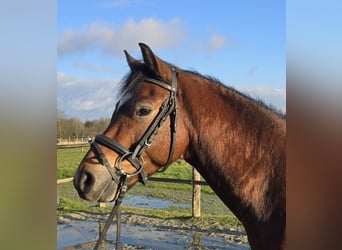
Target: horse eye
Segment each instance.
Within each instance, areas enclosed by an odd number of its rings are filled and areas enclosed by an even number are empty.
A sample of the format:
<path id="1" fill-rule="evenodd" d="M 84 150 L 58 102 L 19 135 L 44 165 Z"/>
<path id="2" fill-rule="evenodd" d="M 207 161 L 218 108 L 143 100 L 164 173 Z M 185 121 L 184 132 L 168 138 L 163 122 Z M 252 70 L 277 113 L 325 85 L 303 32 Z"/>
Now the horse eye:
<path id="1" fill-rule="evenodd" d="M 147 107 L 143 107 L 141 108 L 137 111 L 136 115 L 141 117 L 142 116 L 146 116 L 150 114 L 152 110 L 151 108 Z"/>

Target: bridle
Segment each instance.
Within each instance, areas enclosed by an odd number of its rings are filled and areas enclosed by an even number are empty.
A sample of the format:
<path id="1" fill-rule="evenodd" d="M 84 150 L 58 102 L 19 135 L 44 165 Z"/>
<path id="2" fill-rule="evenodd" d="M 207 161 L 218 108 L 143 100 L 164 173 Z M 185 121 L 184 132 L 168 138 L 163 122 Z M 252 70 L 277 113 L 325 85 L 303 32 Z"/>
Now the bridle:
<path id="1" fill-rule="evenodd" d="M 165 165 L 161 167 L 161 171 L 165 171 L 171 162 L 175 146 L 177 110 L 176 98 L 177 90 L 177 79 L 176 70 L 172 68 L 172 79 L 171 86 L 164 82 L 151 78 L 145 78 L 144 81 L 161 87 L 169 91 L 170 95 L 162 104 L 158 113 L 139 141 L 135 144 L 135 148 L 131 151 L 123 146 L 118 142 L 102 134 L 96 136 L 94 141 L 91 142 L 91 146 L 101 164 L 105 166 L 110 174 L 114 182 L 119 183 L 120 181 L 120 177 L 124 175 L 129 178 L 133 176 L 139 175 L 139 181 L 146 185 L 148 177 L 143 171 L 143 167 L 144 169 L 142 154 L 151 144 L 159 129 L 163 124 L 168 116 L 170 116 L 171 144 L 167 161 Z M 102 151 L 99 145 L 109 148 L 118 154 L 119 158 L 115 162 L 114 169 L 109 163 L 105 155 Z M 136 172 L 132 174 L 128 174 L 120 167 L 120 163 L 126 159 L 136 170 Z"/>
<path id="2" fill-rule="evenodd" d="M 139 181 L 146 185 L 149 175 L 143 172 L 144 164 L 142 154 L 151 144 L 157 134 L 159 129 L 163 124 L 168 116 L 170 116 L 170 122 L 171 140 L 168 158 L 165 165 L 161 167 L 159 171 L 165 171 L 171 162 L 175 148 L 176 132 L 177 106 L 176 100 L 177 88 L 177 75 L 176 70 L 172 67 L 172 77 L 171 86 L 167 83 L 151 78 L 145 78 L 144 81 L 151 84 L 154 84 L 169 91 L 169 96 L 162 104 L 157 115 L 138 142 L 135 145 L 133 150 L 126 148 L 118 142 L 110 138 L 103 134 L 97 135 L 93 141 L 91 141 L 91 147 L 99 161 L 104 166 L 105 166 L 112 178 L 112 181 L 118 185 L 117 191 L 114 197 L 115 204 L 111 213 L 102 231 L 94 249 L 97 249 L 104 237 L 115 214 L 118 213 L 118 227 L 116 245 L 118 250 L 120 236 L 119 223 L 119 216 L 120 212 L 119 207 L 128 188 L 128 183 L 131 177 L 139 175 Z M 114 167 L 112 167 L 101 149 L 99 145 L 103 146 L 112 150 L 119 155 L 114 164 Z M 127 160 L 136 170 L 136 172 L 132 174 L 128 174 L 119 166 L 122 161 Z M 119 105 L 119 101 L 116 106 L 116 113 Z"/>

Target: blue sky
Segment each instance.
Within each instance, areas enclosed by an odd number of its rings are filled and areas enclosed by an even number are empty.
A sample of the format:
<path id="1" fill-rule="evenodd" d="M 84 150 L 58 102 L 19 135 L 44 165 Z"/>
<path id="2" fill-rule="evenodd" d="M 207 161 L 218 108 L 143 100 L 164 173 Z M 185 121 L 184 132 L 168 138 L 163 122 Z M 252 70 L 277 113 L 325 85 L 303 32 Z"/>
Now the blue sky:
<path id="1" fill-rule="evenodd" d="M 69 117 L 77 117 L 83 120 L 110 117 L 114 109 L 117 84 L 128 71 L 123 51 L 127 50 L 136 58 L 141 59 L 138 42 L 146 42 L 159 57 L 184 69 L 193 69 L 203 74 L 214 76 L 227 85 L 261 99 L 285 112 L 286 108 L 286 58 L 285 1 L 183 1 L 132 0 L 100 1 L 74 1 L 59 0 L 58 5 L 58 30 L 57 106 Z"/>

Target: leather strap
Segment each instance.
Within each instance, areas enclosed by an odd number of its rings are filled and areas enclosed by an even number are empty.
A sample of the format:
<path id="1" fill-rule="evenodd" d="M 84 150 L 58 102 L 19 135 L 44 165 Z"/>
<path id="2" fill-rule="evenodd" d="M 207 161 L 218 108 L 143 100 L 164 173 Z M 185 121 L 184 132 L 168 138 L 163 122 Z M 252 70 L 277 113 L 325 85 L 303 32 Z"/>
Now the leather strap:
<path id="1" fill-rule="evenodd" d="M 169 154 L 166 164 L 161 169 L 161 171 L 165 171 L 171 162 L 175 147 L 176 134 L 177 110 L 176 98 L 177 88 L 177 79 L 176 70 L 172 68 L 172 81 L 171 86 L 158 80 L 150 78 L 146 78 L 145 81 L 157 85 L 170 91 L 170 96 L 162 105 L 157 115 L 151 124 L 137 144 L 133 152 L 123 146 L 119 143 L 104 135 L 97 135 L 91 145 L 101 164 L 105 166 L 111 175 L 114 182 L 118 184 L 118 190 L 115 198 L 116 200 L 115 204 L 109 216 L 97 242 L 94 249 L 97 250 L 105 236 L 116 213 L 118 219 L 117 228 L 116 249 L 119 249 L 121 228 L 120 213 L 120 205 L 128 188 L 128 182 L 131 176 L 138 174 L 140 175 L 140 181 L 144 184 L 146 184 L 148 176 L 143 173 L 143 164 L 140 163 L 140 158 L 145 149 L 151 144 L 160 127 L 162 126 L 168 116 L 170 116 L 170 124 L 171 138 Z M 119 168 L 115 173 L 115 166 L 112 168 L 105 156 L 98 144 L 107 147 L 120 155 L 118 166 L 122 160 L 127 160 L 135 167 L 137 171 L 135 174 L 129 175 Z"/>

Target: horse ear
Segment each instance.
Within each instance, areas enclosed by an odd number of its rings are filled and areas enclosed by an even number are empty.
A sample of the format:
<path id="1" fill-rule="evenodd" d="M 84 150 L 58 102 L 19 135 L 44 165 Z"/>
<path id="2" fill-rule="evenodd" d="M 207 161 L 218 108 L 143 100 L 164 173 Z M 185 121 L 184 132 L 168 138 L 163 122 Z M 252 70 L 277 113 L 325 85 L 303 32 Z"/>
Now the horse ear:
<path id="1" fill-rule="evenodd" d="M 129 66 L 132 71 L 136 69 L 138 66 L 142 64 L 142 63 L 134 58 L 125 50 L 124 51 L 126 58 L 126 60 Z"/>
<path id="2" fill-rule="evenodd" d="M 143 43 L 139 43 L 141 50 L 143 56 L 144 62 L 157 76 L 160 76 L 160 69 L 158 66 L 158 61 L 160 61 L 154 54 L 150 48 L 150 47 Z"/>

